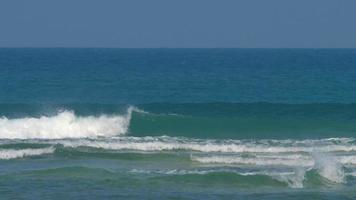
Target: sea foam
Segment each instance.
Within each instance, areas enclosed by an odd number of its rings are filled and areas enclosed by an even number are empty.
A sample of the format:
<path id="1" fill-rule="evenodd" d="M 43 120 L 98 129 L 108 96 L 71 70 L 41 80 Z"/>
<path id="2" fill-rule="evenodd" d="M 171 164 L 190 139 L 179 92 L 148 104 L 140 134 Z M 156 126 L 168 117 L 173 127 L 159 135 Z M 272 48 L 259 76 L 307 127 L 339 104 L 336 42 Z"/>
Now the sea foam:
<path id="1" fill-rule="evenodd" d="M 31 156 L 37 156 L 45 154 L 49 154 L 54 153 L 55 149 L 56 148 L 50 147 L 47 148 L 33 149 L 32 148 L 28 149 L 1 149 L 0 152 L 0 159 L 2 160 L 6 160 L 20 158 Z"/>
<path id="2" fill-rule="evenodd" d="M 127 132 L 130 123 L 132 111 L 136 108 L 129 107 L 125 115 L 107 116 L 108 115 L 94 116 L 78 116 L 72 111 L 65 110 L 60 112 L 53 116 L 44 116 L 37 118 L 29 117 L 14 119 L 9 119 L 5 117 L 0 118 L 0 139 L 29 139 L 33 138 L 44 139 L 77 138 L 122 135 Z"/>
<path id="3" fill-rule="evenodd" d="M 314 168 L 318 170 L 319 175 L 331 182 L 336 183 L 344 183 L 345 181 L 345 173 L 343 167 L 343 166 L 335 157 L 325 154 L 323 154 L 316 152 L 313 155 L 315 162 Z"/>
<path id="4" fill-rule="evenodd" d="M 66 146 L 72 147 L 85 146 L 96 148 L 119 150 L 157 151 L 171 151 L 180 150 L 204 152 L 237 153 L 310 153 L 315 151 L 320 152 L 331 152 L 338 151 L 351 152 L 356 151 L 356 145 L 349 142 L 338 143 L 338 144 L 327 142 L 322 142 L 319 144 L 310 143 L 309 140 L 302 144 L 299 140 L 297 144 L 293 143 L 287 147 L 283 140 L 278 144 L 270 145 L 272 144 L 265 144 L 257 142 L 252 142 L 240 140 L 217 140 L 203 139 L 181 138 L 164 136 L 160 137 L 128 137 L 107 138 L 93 141 L 94 140 L 87 140 L 83 139 L 79 140 L 70 140 L 54 141 L 54 143 L 60 143 Z"/>

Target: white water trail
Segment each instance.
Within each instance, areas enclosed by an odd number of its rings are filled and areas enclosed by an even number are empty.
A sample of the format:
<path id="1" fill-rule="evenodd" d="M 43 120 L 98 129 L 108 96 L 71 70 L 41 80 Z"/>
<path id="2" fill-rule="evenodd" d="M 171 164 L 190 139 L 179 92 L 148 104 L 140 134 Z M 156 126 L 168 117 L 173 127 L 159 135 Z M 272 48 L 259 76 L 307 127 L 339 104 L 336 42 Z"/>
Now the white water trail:
<path id="1" fill-rule="evenodd" d="M 314 165 L 314 162 L 308 157 L 297 154 L 287 155 L 280 155 L 275 155 L 266 156 L 262 155 L 256 155 L 252 157 L 243 157 L 239 155 L 223 155 L 201 156 L 191 156 L 191 160 L 203 163 L 225 164 L 230 165 L 241 165 L 264 166 L 280 166 L 303 167 L 309 167 Z"/>
<path id="2" fill-rule="evenodd" d="M 31 156 L 37 156 L 46 154 L 50 154 L 54 153 L 55 149 L 56 148 L 50 147 L 46 148 L 34 149 L 33 148 L 25 149 L 0 149 L 0 160 L 6 160 L 20 158 Z"/>
<path id="3" fill-rule="evenodd" d="M 301 153 L 311 153 L 315 149 L 320 152 L 326 152 L 343 151 L 347 152 L 356 151 L 356 145 L 350 144 L 327 144 L 314 147 L 310 145 L 287 146 L 283 144 L 270 145 L 264 144 L 258 144 L 254 142 L 247 142 L 240 140 L 220 140 L 181 138 L 164 136 L 158 137 L 152 137 L 148 136 L 144 137 L 132 137 L 128 136 L 126 137 L 111 138 L 110 140 L 71 140 L 55 141 L 59 142 L 65 146 L 75 147 L 82 146 L 115 150 L 126 150 L 149 151 L 173 151 L 177 150 L 196 151 L 204 152 L 225 153 L 271 153 L 275 154 L 280 153 L 288 153 L 292 154 Z"/>

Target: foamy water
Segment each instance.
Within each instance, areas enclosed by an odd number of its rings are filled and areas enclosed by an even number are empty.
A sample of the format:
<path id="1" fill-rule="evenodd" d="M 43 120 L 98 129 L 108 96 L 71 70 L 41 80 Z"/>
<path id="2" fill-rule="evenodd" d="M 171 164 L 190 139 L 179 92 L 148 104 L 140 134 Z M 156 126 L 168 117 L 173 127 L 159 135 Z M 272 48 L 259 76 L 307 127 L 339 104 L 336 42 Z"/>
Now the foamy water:
<path id="1" fill-rule="evenodd" d="M 118 115 L 110 116 L 106 115 L 96 116 L 76 116 L 73 111 L 62 111 L 53 116 L 42 116 L 38 118 L 29 117 L 14 119 L 9 119 L 5 117 L 0 118 L 0 139 L 27 139 L 34 138 L 49 139 L 72 138 L 80 138 L 104 136 L 122 135 L 126 133 L 130 123 L 133 107 L 129 107 L 126 115 Z"/>
<path id="2" fill-rule="evenodd" d="M 21 158 L 33 156 L 37 156 L 41 155 L 50 154 L 54 153 L 55 149 L 56 148 L 50 147 L 49 148 L 45 148 L 33 149 L 30 148 L 26 149 L 0 149 L 0 160 L 5 160 Z"/>

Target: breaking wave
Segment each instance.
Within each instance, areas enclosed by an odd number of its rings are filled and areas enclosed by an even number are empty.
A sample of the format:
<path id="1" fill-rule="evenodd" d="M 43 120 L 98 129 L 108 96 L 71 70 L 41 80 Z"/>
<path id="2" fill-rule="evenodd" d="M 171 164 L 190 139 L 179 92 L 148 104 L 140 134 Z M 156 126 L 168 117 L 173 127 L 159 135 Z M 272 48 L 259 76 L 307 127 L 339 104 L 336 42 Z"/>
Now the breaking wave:
<path id="1" fill-rule="evenodd" d="M 166 136 L 152 137 L 113 136 L 113 137 L 79 138 L 51 139 L 0 139 L 0 160 L 5 160 L 50 154 L 55 157 L 69 157 L 74 159 L 78 157 L 94 157 L 110 159 L 121 159 L 127 161 L 144 161 L 149 165 L 126 169 L 132 173 L 144 173 L 161 176 L 185 176 L 181 179 L 192 177 L 201 180 L 206 178 L 214 180 L 217 176 L 225 181 L 233 174 L 238 181 L 246 180 L 254 183 L 258 180 L 268 181 L 268 184 L 278 183 L 293 188 L 303 188 L 310 184 L 325 185 L 346 183 L 355 176 L 356 168 L 356 140 L 352 138 L 333 138 L 309 140 L 232 140 L 198 139 Z M 161 167 L 156 163 L 162 163 Z"/>
<path id="2" fill-rule="evenodd" d="M 249 157 L 245 157 L 238 155 L 224 155 L 202 156 L 192 156 L 191 159 L 198 162 L 203 163 L 228 164 L 227 165 L 244 165 L 267 166 L 280 166 L 301 167 L 311 167 L 316 165 L 323 166 L 320 163 L 320 159 L 316 159 L 325 157 L 325 155 L 316 157 L 317 156 L 303 155 L 296 154 L 288 155 L 280 155 L 254 155 Z M 328 161 L 333 163 L 337 162 L 344 165 L 356 165 L 356 155 L 350 155 L 346 156 L 339 156 Z M 326 161 L 323 162 L 326 163 Z"/>
<path id="3" fill-rule="evenodd" d="M 96 116 L 78 116 L 72 111 L 65 110 L 60 112 L 53 116 L 42 116 L 38 118 L 30 117 L 11 119 L 4 117 L 0 118 L 0 139 L 29 139 L 33 138 L 44 139 L 77 138 L 83 138 L 105 136 L 124 135 L 127 131 L 130 123 L 132 112 L 136 109 L 133 107 L 129 107 L 125 115 L 116 115 L 110 116 L 106 115 Z"/>
<path id="4" fill-rule="evenodd" d="M 157 137 L 130 137 L 122 137 L 102 138 L 94 140 L 85 139 L 71 140 L 61 140 L 53 141 L 51 142 L 63 144 L 64 146 L 73 147 L 85 146 L 89 147 L 106 149 L 117 150 L 153 151 L 173 151 L 178 150 L 203 152 L 238 153 L 295 153 L 299 152 L 303 153 L 320 152 L 351 152 L 356 151 L 356 146 L 353 139 L 343 138 L 312 140 L 225 140 L 203 139 L 199 139 L 176 137 L 163 136 Z"/>
<path id="5" fill-rule="evenodd" d="M 34 149 L 28 148 L 30 149 L 1 149 L 0 152 L 0 160 L 6 160 L 20 158 L 32 156 L 37 156 L 46 154 L 50 154 L 54 153 L 55 149 L 56 148 L 50 147 L 46 148 Z"/>

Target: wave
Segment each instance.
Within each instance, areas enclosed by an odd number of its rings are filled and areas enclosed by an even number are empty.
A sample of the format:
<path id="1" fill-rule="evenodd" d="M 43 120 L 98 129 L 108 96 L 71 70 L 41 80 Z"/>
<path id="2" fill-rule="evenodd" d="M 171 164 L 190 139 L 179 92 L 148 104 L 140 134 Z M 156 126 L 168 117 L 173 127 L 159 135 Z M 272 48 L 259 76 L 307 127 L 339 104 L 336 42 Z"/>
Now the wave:
<path id="1" fill-rule="evenodd" d="M 269 186 L 276 185 L 275 181 L 279 182 L 281 187 L 284 184 L 291 188 L 303 188 L 310 185 L 331 185 L 344 183 L 346 177 L 354 177 L 355 173 L 343 173 L 338 176 L 332 176 L 336 173 L 330 171 L 330 173 L 321 172 L 317 169 L 296 169 L 293 171 L 258 171 L 242 172 L 237 169 L 227 169 L 218 168 L 214 169 L 193 169 L 189 170 L 185 169 L 156 170 L 131 169 L 128 173 L 137 174 L 153 174 L 162 175 L 170 177 L 175 181 L 190 177 L 201 177 L 195 180 L 200 182 L 204 176 L 205 177 L 204 182 L 209 181 L 209 176 L 216 185 L 216 179 L 220 178 L 224 181 L 233 184 L 241 181 L 243 186 L 249 185 L 254 187 L 259 186 Z M 189 178 L 190 182 L 195 179 Z M 168 177 L 162 177 L 166 179 Z"/>
<path id="2" fill-rule="evenodd" d="M 177 151 L 215 153 L 240 154 L 246 153 L 249 154 L 257 153 L 270 154 L 295 154 L 291 157 L 284 155 L 280 158 L 296 159 L 298 155 L 301 158 L 308 158 L 298 154 L 310 154 L 314 152 L 328 153 L 332 152 L 337 153 L 339 152 L 350 153 L 356 152 L 356 140 L 352 138 L 334 138 L 314 140 L 235 140 L 229 139 L 225 140 L 209 139 L 198 139 L 178 137 L 163 136 L 155 137 L 148 136 L 144 137 L 123 136 L 115 136 L 111 137 L 79 138 L 45 139 L 0 139 L 0 145 L 21 143 L 26 144 L 32 144 L 62 145 L 66 147 L 76 148 L 81 147 L 88 147 L 102 149 L 124 151 L 139 151 L 148 152 Z M 343 161 L 355 161 L 352 157 L 343 157 Z M 259 156 L 259 158 L 269 159 L 274 158 L 267 155 Z"/>
<path id="3" fill-rule="evenodd" d="M 310 171 L 314 171 L 321 177 L 330 182 L 335 183 L 344 183 L 346 175 L 344 171 L 344 165 L 351 164 L 346 162 L 343 163 L 340 158 L 339 158 L 325 154 L 313 153 L 310 157 L 313 159 L 307 159 L 308 156 L 292 155 L 277 155 L 271 156 L 270 155 L 268 159 L 264 159 L 264 156 L 257 156 L 257 158 L 243 158 L 236 156 L 232 157 L 230 156 L 194 157 L 192 157 L 192 160 L 204 163 L 217 163 L 232 164 L 241 165 L 262 166 L 266 167 L 267 166 L 284 166 L 293 167 L 294 171 L 292 174 L 284 175 L 279 174 L 272 176 L 285 182 L 289 182 L 291 187 L 302 187 L 304 178 L 306 172 Z M 353 161 L 356 157 L 354 156 L 350 156 Z M 353 175 L 353 172 L 347 175 Z"/>
<path id="4" fill-rule="evenodd" d="M 245 180 L 254 183 L 260 180 L 266 181 L 270 184 L 285 185 L 294 188 L 301 188 L 314 183 L 325 185 L 344 184 L 354 179 L 356 168 L 356 140 L 352 138 L 329 138 L 314 140 L 226 140 L 182 138 L 165 136 L 157 137 L 148 137 L 117 136 L 113 137 L 81 138 L 51 139 L 0 139 L 0 159 L 16 159 L 25 157 L 50 154 L 55 158 L 83 159 L 87 158 L 112 159 L 117 159 L 126 164 L 120 167 L 118 172 L 145 173 L 152 174 L 154 178 L 161 175 L 174 176 L 180 176 L 177 178 L 185 181 L 185 177 L 199 180 L 206 179 L 212 180 L 221 179 L 223 183 L 233 173 L 238 180 L 231 180 L 231 182 Z M 106 169 L 105 165 L 95 165 Z M 48 159 L 44 155 L 43 159 Z M 146 163 L 142 165 L 136 163 Z"/>
<path id="5" fill-rule="evenodd" d="M 285 156 L 283 155 L 265 156 L 261 155 L 255 156 L 248 158 L 240 156 L 235 155 L 231 156 L 223 155 L 224 156 L 220 156 L 214 155 L 216 156 L 193 156 L 191 157 L 192 161 L 194 161 L 202 163 L 223 164 L 232 165 L 243 165 L 266 166 L 292 166 L 305 167 L 309 167 L 314 165 L 314 161 L 313 160 L 308 158 L 308 156 L 294 155 L 289 155 Z"/>
<path id="6" fill-rule="evenodd" d="M 315 152 L 312 154 L 315 160 L 314 167 L 322 177 L 326 179 L 335 183 L 344 183 L 345 181 L 345 174 L 343 166 L 336 158 L 332 156 L 328 156 L 327 154 L 321 154 L 317 152 Z"/>
<path id="7" fill-rule="evenodd" d="M 288 155 L 280 155 L 254 155 L 250 157 L 244 157 L 240 155 L 225 155 L 203 156 L 191 156 L 191 161 L 196 161 L 202 163 L 222 164 L 233 165 L 243 165 L 266 166 L 280 166 L 303 167 L 311 167 L 316 165 L 316 159 L 309 155 L 292 154 Z M 349 155 L 347 156 L 339 156 L 335 158 L 331 162 L 336 162 L 340 163 L 344 165 L 356 165 L 356 155 Z"/>
<path id="8" fill-rule="evenodd" d="M 131 106 L 132 113 L 128 114 L 128 105 L 120 104 L 87 104 L 83 103 L 73 104 L 4 104 L 0 103 L 0 121 L 10 128 L 10 132 L 23 132 L 24 128 L 19 126 L 30 119 L 34 120 L 45 119 L 41 123 L 50 119 L 69 119 L 73 121 L 80 119 L 92 119 L 89 124 L 96 127 L 87 129 L 79 124 L 79 130 L 70 130 L 74 137 L 110 136 L 128 133 L 132 136 L 157 136 L 168 135 L 174 137 L 230 139 L 263 139 L 268 138 L 283 139 L 292 138 L 297 139 L 335 137 L 353 137 L 356 130 L 356 104 L 289 104 L 267 103 L 173 103 L 140 104 L 135 106 L 148 112 L 143 112 Z M 55 132 L 51 135 L 62 134 L 69 137 L 66 133 L 72 124 L 64 124 L 68 128 L 58 127 L 56 132 L 37 123 L 36 127 L 42 127 L 32 131 L 28 129 L 24 131 L 35 132 Z M 16 126 L 9 127 L 10 122 L 18 122 Z M 12 133 L 11 137 L 26 138 Z M 0 128 L 0 138 L 5 138 L 1 132 L 5 132 Z M 35 138 L 35 134 L 29 134 L 31 138 Z M 102 116 L 104 123 L 98 121 Z M 51 123 L 48 127 L 55 127 Z M 115 120 L 120 122 L 113 124 Z M 63 138 L 62 136 L 52 138 Z"/>
<path id="9" fill-rule="evenodd" d="M 331 139 L 311 140 L 241 140 L 225 140 L 203 139 L 197 139 L 177 137 L 162 136 L 158 137 L 131 137 L 128 136 L 122 137 L 102 138 L 94 140 L 85 139 L 71 140 L 59 140 L 49 142 L 51 143 L 59 143 L 65 146 L 74 148 L 82 146 L 97 148 L 116 150 L 154 151 L 175 151 L 179 150 L 188 151 L 209 152 L 232 153 L 288 153 L 305 152 L 309 153 L 314 152 L 337 152 L 341 151 L 346 152 L 351 152 L 356 151 L 356 146 L 353 139 L 348 140 L 344 138 L 329 140 Z"/>
<path id="10" fill-rule="evenodd" d="M 46 148 L 32 149 L 0 149 L 0 160 L 6 160 L 20 158 L 32 156 L 37 156 L 46 154 L 50 154 L 54 153 L 55 149 L 56 148 L 50 147 Z"/>
<path id="11" fill-rule="evenodd" d="M 128 107 L 126 115 L 112 115 L 114 116 L 102 115 L 97 117 L 93 116 L 88 116 L 84 117 L 75 115 L 73 111 L 67 111 L 69 110 L 62 111 L 53 116 L 30 117 L 11 119 L 4 117 L 0 118 L 0 139 L 26 139 L 35 138 L 48 139 L 71 138 L 82 138 L 104 136 L 124 135 L 127 131 L 130 123 L 132 113 L 135 108 L 133 107 Z"/>

